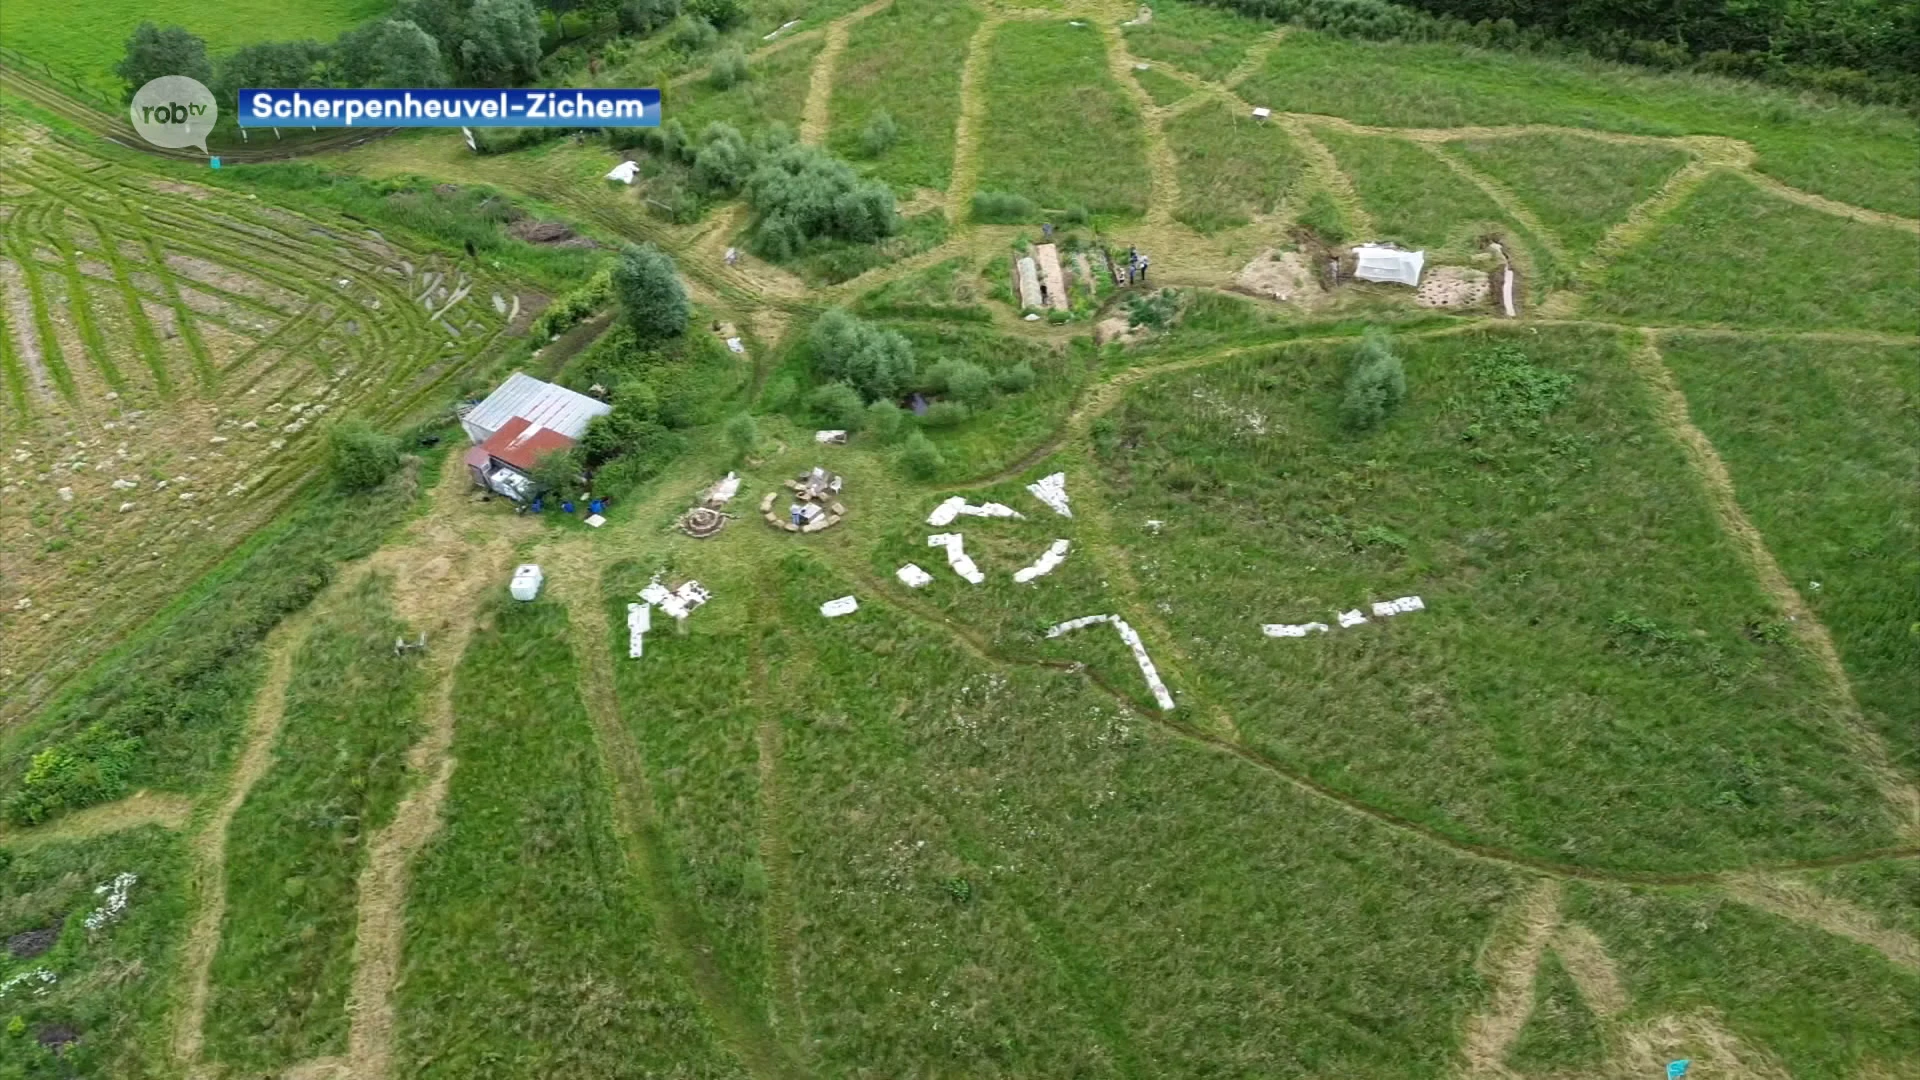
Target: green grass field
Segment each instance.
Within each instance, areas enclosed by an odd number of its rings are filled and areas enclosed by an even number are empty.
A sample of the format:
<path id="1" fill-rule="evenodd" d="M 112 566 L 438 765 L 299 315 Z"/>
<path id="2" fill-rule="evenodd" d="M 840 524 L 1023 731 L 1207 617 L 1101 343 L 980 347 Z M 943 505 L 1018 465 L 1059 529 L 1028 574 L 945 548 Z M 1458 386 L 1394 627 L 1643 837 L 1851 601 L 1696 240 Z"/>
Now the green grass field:
<path id="1" fill-rule="evenodd" d="M 1362 42 L 1295 30 L 1271 52 L 1263 69 L 1239 88 L 1241 96 L 1258 104 L 1283 102 L 1289 110 L 1336 115 L 1362 123 L 1411 127 L 1478 125 L 1549 124 L 1657 135 L 1714 134 L 1750 141 L 1758 152 L 1758 169 L 1787 183 L 1830 198 L 1892 213 L 1914 213 L 1911 163 L 1920 151 L 1920 138 L 1909 118 L 1895 110 L 1829 103 L 1749 83 L 1692 75 L 1657 74 L 1621 66 L 1489 53 L 1453 45 Z"/>
<path id="2" fill-rule="evenodd" d="M 1199 231 L 1210 232 L 1248 223 L 1254 216 L 1274 213 L 1298 182 L 1302 163 L 1297 152 L 1279 127 L 1250 119 L 1223 102 L 1190 109 L 1166 122 L 1166 137 L 1177 160 L 1181 205 L 1175 217 Z"/>
<path id="3" fill-rule="evenodd" d="M 1875 951 L 1698 890 L 1654 893 L 1615 887 L 1578 887 L 1571 895 L 1567 913 L 1592 928 L 1609 945 L 1639 1016 L 1688 1013 L 1705 1008 L 1717 1009 L 1728 1029 L 1775 1055 L 1796 1080 L 1833 1080 L 1881 1071 L 1897 1075 L 1913 1070 L 1920 1041 L 1920 975 L 1895 967 Z"/>
<path id="4" fill-rule="evenodd" d="M 1723 174 L 1711 178 L 1670 218 L 1610 266 L 1588 308 L 1596 314 L 1618 315 L 1653 324 L 1880 330 L 1911 335 L 1920 330 L 1920 254 L 1911 237 L 1891 229 L 1841 219 L 1791 204 L 1737 177 Z"/>
<path id="5" fill-rule="evenodd" d="M 1701 337 L 1676 337 L 1666 341 L 1662 352 L 1688 398 L 1693 419 L 1713 441 L 1730 470 L 1738 497 L 1785 573 L 1833 635 L 1861 705 L 1908 769 L 1920 762 L 1920 635 L 1915 635 L 1909 603 L 1916 557 L 1920 557 L 1920 520 L 1916 520 L 1912 483 L 1920 468 L 1920 442 L 1913 422 L 1920 389 L 1911 349 L 1772 341 L 1756 343 Z"/>
<path id="6" fill-rule="evenodd" d="M 516 605 L 502 597 L 461 661 L 453 705 L 461 721 L 452 750 L 458 762 L 441 832 L 425 852 L 409 898 L 406 961 L 400 992 L 399 1051 L 407 1076 L 622 1076 L 634 1067 L 669 1070 L 688 1077 L 738 1077 L 740 1067 L 716 1044 L 687 984 L 655 936 L 655 920 L 615 835 L 607 787 L 578 690 L 564 609 L 552 603 Z"/>
<path id="7" fill-rule="evenodd" d="M 1920 641 L 1914 630 L 1920 258 L 1914 249 L 1911 116 L 1720 80 L 1436 44 L 1362 43 L 1172 0 L 1134 27 L 1135 5 L 753 0 L 712 49 L 575 32 L 551 69 L 610 85 L 656 85 L 799 19 L 740 87 L 672 84 L 666 111 L 686 126 L 792 127 L 912 202 L 918 215 L 882 244 L 823 244 L 784 265 L 723 258 L 751 208 L 710 193 L 697 207 L 656 205 L 687 164 L 631 189 L 601 179 L 628 141 L 587 134 L 481 155 L 445 131 L 220 173 L 113 149 L 83 115 L 7 97 L 0 214 L 0 639 L 0 820 L 0 1080 L 288 1077 L 754 1080 L 1651 1077 L 1684 1056 L 1697 1076 L 1872 1080 L 1920 1075 L 1920 869 L 1902 799 L 1920 776 Z M 610 501 L 597 528 L 548 499 L 540 518 L 468 489 L 448 411 L 516 368 L 622 402 L 656 391 L 661 425 L 608 426 L 638 467 L 581 478 Z M 1524 289 L 1518 314 L 1425 308 L 1396 284 L 1255 287 L 1242 268 L 1311 234 L 1333 245 L 1388 238 L 1488 270 L 1487 234 L 1510 241 Z M 819 404 L 813 326 L 834 307 L 906 337 L 919 374 L 871 395 L 968 397 L 884 435 Z M 655 339 L 579 287 L 625 243 L 670 254 L 689 293 L 687 329 Z M 327 425 L 368 414 L 424 459 L 361 496 L 329 483 Z M 1008 278 L 1047 220 L 1068 259 L 1071 309 L 1025 320 Z M 802 535 L 761 520 L 813 466 L 840 475 L 841 521 Z M 627 606 L 653 576 L 711 590 L 682 629 L 657 610 L 642 658 L 628 657 Z M 1072 254 L 1137 245 L 1153 257 L 1153 289 L 1084 288 Z M 715 536 L 686 536 L 682 519 L 729 472 L 741 483 Z M 1046 632 L 1088 614 L 1124 619 L 1172 696 L 1164 710 L 1114 625 Z M 392 656 L 404 613 L 463 654 Z M 945 360 L 1006 376 L 978 394 L 920 378 Z M 88 928 L 103 883 L 137 873 L 124 918 Z M 963 581 L 928 536 L 958 531 L 985 580 Z M 526 219 L 566 224 L 588 247 L 517 240 Z M 541 597 L 509 601 L 506 567 L 542 565 Z M 1378 382 L 1353 377 L 1369 335 L 1391 333 Z M 1022 514 L 927 519 L 950 495 Z M 273 501 L 245 502 L 218 471 L 272 478 Z M 1027 485 L 1063 473 L 1072 514 L 1051 511 Z M 883 107 L 900 138 L 870 157 L 860 135 Z M 244 508 L 258 519 L 220 545 L 207 522 Z M 1047 576 L 1013 580 L 1057 539 L 1070 549 Z M 1425 609 L 1388 618 L 1370 604 L 1417 594 Z M 1270 638 L 1267 623 L 1335 628 Z"/>
<path id="8" fill-rule="evenodd" d="M 1169 521 L 1157 539 L 1129 523 L 1121 533 L 1150 601 L 1170 608 L 1173 631 L 1189 641 L 1205 688 L 1223 698 L 1252 742 L 1321 780 L 1460 836 L 1585 865 L 1668 867 L 1734 864 L 1762 850 L 1777 858 L 1809 857 L 1892 840 L 1876 794 L 1821 717 L 1826 692 L 1811 661 L 1761 631 L 1783 618 L 1748 575 L 1714 522 L 1676 444 L 1660 431 L 1624 361 L 1629 343 L 1609 334 L 1543 331 L 1405 341 L 1411 398 L 1398 416 L 1371 437 L 1342 436 L 1333 418 L 1348 357 L 1343 349 L 1294 349 L 1160 384 L 1113 415 L 1103 473 L 1122 522 Z M 1261 637 L 1262 623 L 1332 622 L 1332 613 L 1407 594 L 1423 595 L 1428 611 L 1300 641 Z M 1550 391 L 1567 397 L 1554 412 L 1534 412 Z"/>
<path id="9" fill-rule="evenodd" d="M 346 985 L 352 972 L 357 880 L 369 839 L 390 819 L 405 779 L 405 752 L 418 736 L 423 678 L 418 657 L 394 657 L 393 641 L 411 635 L 391 612 L 384 581 L 371 577 L 344 598 L 340 609 L 321 616 L 296 654 L 274 765 L 254 789 L 229 828 L 227 912 L 213 966 L 207 1042 L 209 1055 L 238 1068 L 267 1072 L 346 1049 Z"/>
<path id="10" fill-rule="evenodd" d="M 0 44 L 72 74 L 97 89 L 118 96 L 121 86 L 112 69 L 122 60 L 125 42 L 141 22 L 182 26 L 206 40 L 209 53 L 215 56 L 261 40 L 326 39 L 393 8 L 389 0 L 315 0 L 292 6 L 270 0 L 241 0 L 212 7 L 194 0 L 164 0 L 142 3 L 113 0 L 72 8 L 42 0 L 11 0 L 0 8 Z"/>
<path id="11" fill-rule="evenodd" d="M 1251 44 L 1274 29 L 1271 25 L 1216 8 L 1179 2 L 1164 2 L 1153 5 L 1153 20 L 1143 25 L 1126 27 L 1123 31 L 1129 52 L 1145 60 L 1164 63 L 1209 81 L 1220 81 L 1240 63 Z"/>
<path id="12" fill-rule="evenodd" d="M 1509 187 L 1559 241 L 1572 259 L 1588 254 L 1611 226 L 1626 218 L 1628 211 L 1655 194 L 1663 182 L 1689 160 L 1684 150 L 1643 144 L 1603 143 L 1579 136 L 1546 134 L 1460 142 L 1450 146 L 1475 168 Z"/>
<path id="13" fill-rule="evenodd" d="M 1095 214 L 1129 216 L 1144 212 L 1148 195 L 1144 142 L 1135 108 L 1108 70 L 1102 38 L 1092 27 L 1050 22 L 1011 22 L 997 29 L 985 75 L 986 121 L 981 136 L 979 190 L 1021 194 L 1050 209 L 1082 207 Z"/>
<path id="14" fill-rule="evenodd" d="M 828 146 L 842 157 L 865 164 L 872 174 L 903 190 L 924 187 L 944 189 L 950 179 L 955 127 L 958 119 L 960 75 L 968 41 L 980 17 L 974 9 L 931 0 L 899 0 L 875 16 L 855 25 L 838 65 L 830 107 L 832 130 Z M 876 157 L 868 157 L 861 138 L 874 112 L 883 110 L 899 128 L 898 141 Z"/>

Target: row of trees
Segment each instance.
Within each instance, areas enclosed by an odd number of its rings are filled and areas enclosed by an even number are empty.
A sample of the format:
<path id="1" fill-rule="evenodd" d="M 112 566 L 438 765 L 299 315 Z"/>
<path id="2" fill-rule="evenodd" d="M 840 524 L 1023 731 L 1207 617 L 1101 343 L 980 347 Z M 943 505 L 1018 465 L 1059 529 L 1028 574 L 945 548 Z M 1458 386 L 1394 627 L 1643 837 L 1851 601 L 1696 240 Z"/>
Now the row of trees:
<path id="1" fill-rule="evenodd" d="M 1333 33 L 1376 40 L 1448 40 L 1486 47 L 1554 50 L 1572 48 L 1606 58 L 1665 68 L 1690 68 L 1830 91 L 1865 100 L 1920 103 L 1920 0 L 1398 0 L 1208 0 L 1256 16 L 1292 22 Z"/>
<path id="2" fill-rule="evenodd" d="M 165 75 L 187 75 L 209 85 L 223 100 L 231 100 L 242 87 L 396 87 L 439 86 L 454 82 L 470 85 L 514 85 L 533 80 L 539 73 L 542 36 L 538 14 L 530 0 L 406 0 L 392 17 L 377 19 L 344 32 L 331 44 L 310 39 L 262 42 L 241 47 L 215 64 L 203 39 L 183 28 L 142 23 L 129 39 L 118 72 L 129 96 L 148 80 Z"/>

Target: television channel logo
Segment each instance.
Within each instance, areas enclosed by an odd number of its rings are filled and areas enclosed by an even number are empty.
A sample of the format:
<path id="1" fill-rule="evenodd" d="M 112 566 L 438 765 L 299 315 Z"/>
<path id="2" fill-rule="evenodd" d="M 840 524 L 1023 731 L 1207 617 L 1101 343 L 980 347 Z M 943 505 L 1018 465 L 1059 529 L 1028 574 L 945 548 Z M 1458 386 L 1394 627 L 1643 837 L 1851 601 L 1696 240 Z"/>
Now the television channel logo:
<path id="1" fill-rule="evenodd" d="M 137 133 L 152 145 L 172 149 L 196 147 L 208 154 L 207 139 L 218 118 L 218 105 L 215 96 L 205 85 L 190 77 L 174 75 L 156 78 L 143 85 L 133 96 L 130 108 L 130 120 Z"/>

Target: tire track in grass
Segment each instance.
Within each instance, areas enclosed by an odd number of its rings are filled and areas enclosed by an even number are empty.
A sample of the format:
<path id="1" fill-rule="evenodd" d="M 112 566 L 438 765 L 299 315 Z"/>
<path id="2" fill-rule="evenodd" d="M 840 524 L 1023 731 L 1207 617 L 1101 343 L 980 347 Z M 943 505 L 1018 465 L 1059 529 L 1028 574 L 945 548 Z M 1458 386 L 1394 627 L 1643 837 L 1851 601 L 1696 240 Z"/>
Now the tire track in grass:
<path id="1" fill-rule="evenodd" d="M 823 47 L 816 56 L 809 74 L 808 94 L 803 107 L 799 131 L 799 141 L 811 145 L 823 145 L 830 125 L 830 101 L 836 67 L 848 43 L 848 21 L 836 19 L 825 28 Z"/>
<path id="2" fill-rule="evenodd" d="M 119 247 L 104 222 L 94 215 L 85 218 L 99 239 L 102 255 L 111 270 L 114 280 L 126 303 L 137 349 L 155 382 L 156 391 L 163 400 L 171 400 L 173 392 L 171 377 L 166 365 L 164 352 L 149 320 L 140 294 L 133 281 Z"/>
<path id="3" fill-rule="evenodd" d="M 1224 76 L 1219 85 L 1226 90 L 1234 89 L 1261 69 L 1270 53 L 1284 38 L 1288 31 L 1283 27 L 1268 34 L 1251 45 L 1240 62 Z"/>
<path id="4" fill-rule="evenodd" d="M 266 640 L 267 669 L 252 705 L 240 755 L 225 796 L 194 838 L 191 846 L 194 888 L 200 902 L 183 948 L 181 975 L 185 985 L 176 1019 L 173 1043 L 174 1057 L 186 1074 L 196 1078 L 209 1075 L 201 1059 L 212 961 L 218 945 L 226 907 L 226 849 L 229 825 L 255 784 L 271 766 L 295 656 L 312 623 L 317 602 L 275 627 Z"/>
<path id="5" fill-rule="evenodd" d="M 1530 1017 L 1534 1003 L 1534 984 L 1540 960 L 1558 924 L 1562 887 L 1560 881 L 1549 879 L 1538 882 L 1497 926 L 1490 944 L 1481 951 L 1479 966 L 1493 989 L 1483 1010 L 1468 1019 L 1462 1044 L 1462 1076 L 1510 1076 L 1502 1061 Z"/>
<path id="6" fill-rule="evenodd" d="M 1562 266 L 1571 265 L 1566 250 L 1561 240 L 1539 220 L 1509 187 L 1473 167 L 1438 141 L 1415 141 L 1420 146 L 1456 175 L 1477 188 L 1504 213 L 1532 233 L 1554 262 Z"/>
<path id="7" fill-rule="evenodd" d="M 1582 923 L 1563 922 L 1552 940 L 1551 947 L 1577 988 L 1582 998 L 1598 1019 L 1606 1021 L 1626 1011 L 1630 1000 L 1613 961 L 1596 935 Z"/>
<path id="8" fill-rule="evenodd" d="M 1749 168 L 1741 170 L 1748 180 L 1769 193 L 1797 204 L 1820 212 L 1916 234 L 1920 234 L 1920 220 L 1884 212 L 1852 206 L 1792 187 L 1774 178 Z"/>
<path id="9" fill-rule="evenodd" d="M 1920 840 L 1920 788 L 1898 772 L 1883 738 L 1867 725 L 1831 636 L 1782 571 L 1762 536 L 1739 504 L 1731 475 L 1710 439 L 1691 420 L 1688 403 L 1660 352 L 1657 330 L 1642 329 L 1642 346 L 1632 353 L 1632 362 L 1650 397 L 1656 419 L 1681 446 L 1700 481 L 1714 515 L 1763 588 L 1787 618 L 1796 638 L 1828 677 L 1840 721 L 1829 725 L 1869 771 L 1894 815 L 1896 830 L 1906 842 Z"/>
<path id="10" fill-rule="evenodd" d="M 770 569 L 752 603 L 758 629 L 750 639 L 752 688 L 759 717 L 757 729 L 760 824 L 759 850 L 767 881 L 763 915 L 767 924 L 767 958 L 772 990 L 771 1028 L 788 1045 L 805 1047 L 808 1025 L 800 994 L 799 949 L 792 892 L 793 867 L 784 827 L 786 809 L 779 765 L 783 743 L 783 729 L 776 702 L 790 699 L 788 691 L 797 686 L 811 664 L 811 657 L 787 657 L 781 666 L 779 691 L 771 690 L 767 667 L 766 637 L 778 623 L 776 606 L 777 584 Z"/>
<path id="11" fill-rule="evenodd" d="M 1375 225 L 1348 176 L 1344 172 L 1330 149 L 1316 137 L 1310 125 L 1295 115 L 1275 113 L 1274 117 L 1285 133 L 1300 149 L 1305 160 L 1304 172 L 1314 186 L 1326 191 L 1345 217 L 1350 233 L 1357 236 L 1369 236 L 1375 233 Z M 1241 98 L 1231 98 L 1245 108 L 1250 108 Z"/>
<path id="12" fill-rule="evenodd" d="M 576 557 L 572 564 L 578 573 L 558 575 L 550 587 L 567 607 L 573 648 L 580 666 L 582 701 L 589 715 L 610 782 L 616 829 L 625 855 L 658 915 L 662 940 L 679 959 L 723 1040 L 757 1080 L 805 1076 L 762 1019 L 755 1016 L 740 1000 L 703 945 L 698 916 L 675 895 L 653 808 L 653 794 L 636 741 L 622 723 L 610 666 L 611 631 L 601 603 L 600 573 L 587 560 Z"/>
<path id="13" fill-rule="evenodd" d="M 989 9 L 969 40 L 961 75 L 959 112 L 956 118 L 951 176 L 946 203 L 947 218 L 951 225 L 958 226 L 969 218 L 970 203 L 979 179 L 978 147 L 986 110 L 984 80 L 994 35 L 1007 17 L 996 9 Z"/>
<path id="14" fill-rule="evenodd" d="M 187 826 L 193 810 L 193 801 L 186 796 L 170 793 L 141 791 L 114 802 L 95 805 L 65 814 L 46 824 L 22 829 L 0 829 L 0 846 L 16 851 L 26 850 L 46 844 L 91 838 L 149 825 L 176 830 Z"/>

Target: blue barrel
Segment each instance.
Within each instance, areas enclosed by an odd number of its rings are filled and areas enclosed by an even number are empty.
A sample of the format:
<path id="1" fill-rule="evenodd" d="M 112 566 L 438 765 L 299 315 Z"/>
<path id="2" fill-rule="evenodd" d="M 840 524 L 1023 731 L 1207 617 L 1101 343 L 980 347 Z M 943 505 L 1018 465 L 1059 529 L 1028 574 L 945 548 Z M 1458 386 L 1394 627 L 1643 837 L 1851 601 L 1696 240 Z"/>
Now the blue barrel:
<path id="1" fill-rule="evenodd" d="M 571 500 L 564 500 L 561 505 L 561 508 L 564 513 L 573 514 L 575 509 L 574 504 Z"/>
<path id="2" fill-rule="evenodd" d="M 537 497 L 531 501 L 530 508 L 533 512 L 538 513 L 543 511 L 543 498 Z"/>
<path id="3" fill-rule="evenodd" d="M 605 499 L 596 498 L 590 501 L 589 506 L 590 513 L 595 514 L 603 514 L 605 507 Z"/>

